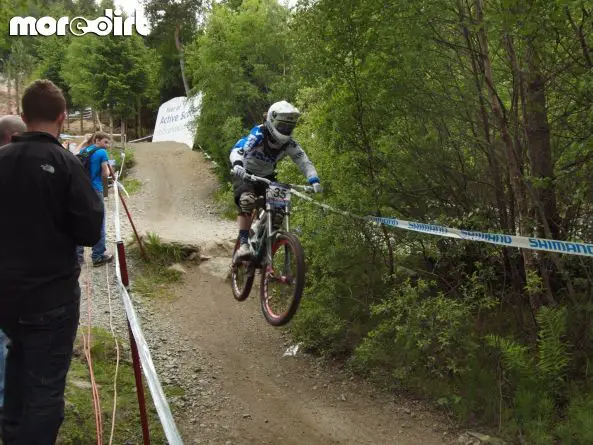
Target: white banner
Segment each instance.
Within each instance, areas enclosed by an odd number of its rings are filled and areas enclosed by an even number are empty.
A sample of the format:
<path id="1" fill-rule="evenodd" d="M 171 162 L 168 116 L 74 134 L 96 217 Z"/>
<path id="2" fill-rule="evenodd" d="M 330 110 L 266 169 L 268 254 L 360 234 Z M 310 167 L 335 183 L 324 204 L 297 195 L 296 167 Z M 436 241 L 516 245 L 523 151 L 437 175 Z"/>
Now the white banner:
<path id="1" fill-rule="evenodd" d="M 199 115 L 201 103 L 202 94 L 198 92 L 198 95 L 187 98 L 184 96 L 176 97 L 162 104 L 159 109 L 152 138 L 152 142 L 165 141 L 170 141 L 183 143 L 192 148 L 196 130 L 194 122 L 195 118 Z"/>

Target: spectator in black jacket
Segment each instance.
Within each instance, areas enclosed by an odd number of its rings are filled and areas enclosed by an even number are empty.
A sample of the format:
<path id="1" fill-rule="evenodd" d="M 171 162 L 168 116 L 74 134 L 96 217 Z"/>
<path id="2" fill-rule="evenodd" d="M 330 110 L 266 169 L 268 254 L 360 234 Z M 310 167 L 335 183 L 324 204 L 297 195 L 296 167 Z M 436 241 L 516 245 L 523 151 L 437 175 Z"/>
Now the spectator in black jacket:
<path id="1" fill-rule="evenodd" d="M 76 254 L 76 245 L 93 246 L 100 238 L 103 215 L 103 206 L 80 162 L 72 153 L 63 149 L 57 138 L 65 118 L 66 105 L 62 91 L 49 80 L 36 80 L 25 90 L 22 100 L 22 117 L 28 131 L 12 138 L 12 142 L 0 148 L 0 326 L 11 341 L 7 358 L 2 436 L 5 445 L 54 445 L 64 414 L 64 390 L 79 319 L 80 290 L 78 280 L 80 269 Z"/>
<path id="2" fill-rule="evenodd" d="M 8 144 L 13 136 L 20 134 L 26 131 L 26 126 L 20 117 L 15 115 L 9 115 L 0 117 L 0 147 Z M 3 408 L 4 394 L 4 376 L 6 355 L 7 351 L 8 339 L 2 330 L 0 330 L 0 423 L 1 421 Z"/>

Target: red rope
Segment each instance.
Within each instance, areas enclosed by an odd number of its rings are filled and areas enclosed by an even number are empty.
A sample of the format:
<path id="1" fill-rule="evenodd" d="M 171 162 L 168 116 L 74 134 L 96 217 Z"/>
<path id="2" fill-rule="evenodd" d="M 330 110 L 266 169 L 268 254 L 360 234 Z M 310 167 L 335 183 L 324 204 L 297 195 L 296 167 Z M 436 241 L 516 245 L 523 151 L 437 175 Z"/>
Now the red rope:
<path id="1" fill-rule="evenodd" d="M 87 299 L 87 330 L 86 337 L 83 331 L 83 347 L 88 366 L 91 383 L 93 402 L 93 407 L 95 415 L 97 441 L 97 445 L 103 445 L 103 440 L 102 419 L 100 401 L 98 389 L 96 384 L 92 362 L 91 351 L 91 306 L 92 288 L 89 275 L 90 275 L 90 269 L 87 262 L 85 278 Z"/>

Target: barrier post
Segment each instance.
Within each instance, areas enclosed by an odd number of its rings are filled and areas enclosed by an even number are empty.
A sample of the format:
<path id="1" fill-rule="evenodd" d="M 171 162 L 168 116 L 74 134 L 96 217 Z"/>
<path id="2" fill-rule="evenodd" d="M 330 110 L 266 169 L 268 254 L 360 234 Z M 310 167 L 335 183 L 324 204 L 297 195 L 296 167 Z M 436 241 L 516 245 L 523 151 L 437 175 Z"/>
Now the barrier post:
<path id="1" fill-rule="evenodd" d="M 128 329 L 136 387 L 142 427 L 143 441 L 143 445 L 150 445 L 150 437 L 147 412 L 140 360 L 136 343 L 128 320 Z M 125 255 L 125 249 L 122 241 L 118 239 L 117 244 L 118 257 L 122 283 L 127 290 L 129 286 L 129 280 L 126 260 Z"/>
<path id="2" fill-rule="evenodd" d="M 150 436 L 148 424 L 148 420 L 140 359 L 137 346 L 128 317 L 126 317 L 127 321 L 130 345 L 131 349 L 136 388 L 138 400 L 142 428 L 143 442 L 144 445 L 150 445 Z M 122 240 L 118 220 L 119 222 L 118 197 L 119 193 L 118 184 L 118 177 L 113 171 L 110 165 L 108 165 L 114 181 L 114 185 L 113 189 L 115 206 L 114 211 L 114 217 L 116 221 L 116 244 L 118 264 L 120 279 L 126 291 L 129 289 L 129 278 L 124 245 Z"/>
<path id="3" fill-rule="evenodd" d="M 142 374 L 144 373 L 158 415 L 169 444 L 174 445 L 184 445 L 176 426 L 167 400 L 159 381 L 146 341 L 143 334 L 128 291 L 129 285 L 129 278 L 125 253 L 125 248 L 122 240 L 119 213 L 119 201 L 118 196 L 114 196 L 114 204 L 113 213 L 116 241 L 116 248 L 115 252 L 117 259 L 116 276 L 121 290 L 122 298 L 128 324 L 128 328 L 138 400 L 141 418 L 144 445 L 150 445 L 150 439 Z M 117 172 L 114 176 L 114 194 L 119 196 L 119 185 Z"/>
<path id="4" fill-rule="evenodd" d="M 137 242 L 140 250 L 141 255 L 144 260 L 148 259 L 141 239 L 138 233 L 126 203 L 123 197 L 119 192 L 119 190 L 113 190 L 119 197 L 119 199 L 123 206 L 134 233 Z M 117 182 L 118 178 L 110 164 L 108 164 L 109 170 L 114 182 L 113 188 L 115 189 L 117 186 Z"/>

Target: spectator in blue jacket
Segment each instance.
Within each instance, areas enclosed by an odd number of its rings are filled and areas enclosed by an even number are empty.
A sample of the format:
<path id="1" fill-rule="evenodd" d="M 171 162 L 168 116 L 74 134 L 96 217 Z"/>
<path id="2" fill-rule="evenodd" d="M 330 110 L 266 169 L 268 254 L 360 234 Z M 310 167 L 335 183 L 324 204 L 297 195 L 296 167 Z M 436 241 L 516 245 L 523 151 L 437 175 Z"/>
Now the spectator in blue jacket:
<path id="1" fill-rule="evenodd" d="M 90 178 L 94 189 L 101 198 L 101 202 L 103 202 L 104 190 L 104 183 L 110 174 L 108 164 L 108 156 L 106 148 L 109 146 L 110 138 L 108 134 L 103 132 L 96 132 L 93 138 L 93 144 L 81 149 L 81 153 L 85 151 L 92 152 L 90 159 Z M 92 253 L 91 258 L 94 266 L 99 266 L 113 261 L 113 255 L 106 252 L 106 246 L 105 219 L 103 221 L 101 237 L 97 244 L 92 247 Z M 79 263 L 84 263 L 84 246 L 79 246 L 77 251 Z"/>

